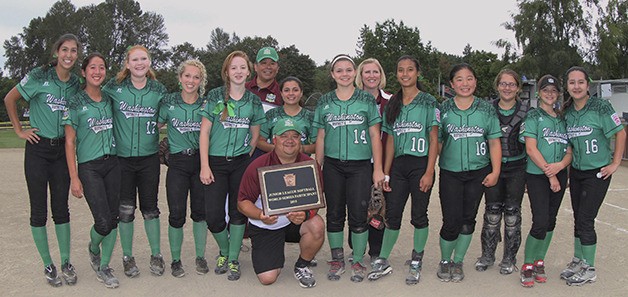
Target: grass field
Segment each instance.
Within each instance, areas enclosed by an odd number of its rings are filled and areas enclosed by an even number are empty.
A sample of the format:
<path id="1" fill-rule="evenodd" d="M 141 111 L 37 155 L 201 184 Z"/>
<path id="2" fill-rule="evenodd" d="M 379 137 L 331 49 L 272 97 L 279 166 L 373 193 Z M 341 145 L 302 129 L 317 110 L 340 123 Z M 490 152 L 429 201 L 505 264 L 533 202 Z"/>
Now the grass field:
<path id="1" fill-rule="evenodd" d="M 15 133 L 12 129 L 0 129 L 0 148 L 24 148 L 25 144 L 25 140 L 20 139 Z"/>

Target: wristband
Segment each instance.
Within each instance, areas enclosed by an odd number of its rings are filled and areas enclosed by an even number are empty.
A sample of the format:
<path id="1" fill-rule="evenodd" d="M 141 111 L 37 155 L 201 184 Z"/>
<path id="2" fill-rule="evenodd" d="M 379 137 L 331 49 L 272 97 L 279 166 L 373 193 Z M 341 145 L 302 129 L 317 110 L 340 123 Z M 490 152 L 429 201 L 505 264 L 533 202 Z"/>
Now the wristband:
<path id="1" fill-rule="evenodd" d="M 304 222 L 305 221 L 307 221 L 310 217 L 310 212 L 311 211 L 307 210 L 305 212 L 304 210 L 305 216 Z"/>
<path id="2" fill-rule="evenodd" d="M 384 181 L 387 182 L 391 181 L 390 180 L 390 176 L 389 175 L 385 175 Z"/>

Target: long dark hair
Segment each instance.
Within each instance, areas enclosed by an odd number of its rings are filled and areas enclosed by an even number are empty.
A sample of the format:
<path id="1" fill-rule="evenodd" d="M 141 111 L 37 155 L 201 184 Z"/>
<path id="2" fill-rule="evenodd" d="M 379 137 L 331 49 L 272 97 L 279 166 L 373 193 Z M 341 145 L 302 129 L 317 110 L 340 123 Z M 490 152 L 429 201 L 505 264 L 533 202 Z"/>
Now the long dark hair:
<path id="1" fill-rule="evenodd" d="M 564 82 L 568 85 L 568 77 L 571 72 L 578 71 L 583 73 L 587 82 L 588 85 L 590 81 L 590 78 L 587 72 L 584 67 L 578 66 L 573 66 L 567 70 L 565 74 L 565 77 Z M 567 90 L 569 86 L 566 86 L 565 89 L 565 95 L 566 99 L 564 105 L 563 110 L 565 110 L 573 104 L 573 99 Z M 589 94 L 589 92 L 587 89 L 587 94 Z"/>
<path id="2" fill-rule="evenodd" d="M 45 70 L 49 68 L 51 68 L 56 67 L 58 63 L 58 59 L 57 52 L 60 49 L 61 45 L 67 41 L 72 41 L 76 42 L 77 46 L 77 54 L 79 54 L 80 56 L 81 50 L 81 44 L 76 35 L 70 33 L 66 33 L 59 37 L 51 49 L 51 58 L 50 62 L 44 65 L 43 68 Z"/>
<path id="3" fill-rule="evenodd" d="M 289 77 L 285 77 L 279 84 L 280 92 L 282 92 L 284 87 L 285 83 L 290 82 L 292 81 L 297 83 L 298 86 L 302 93 L 302 97 L 303 95 L 303 85 L 302 81 L 298 78 L 294 76 L 287 76 Z M 298 101 L 299 106 L 303 107 L 303 97 Z M 285 100 L 284 103 L 285 105 Z"/>
<path id="4" fill-rule="evenodd" d="M 104 57 L 103 55 L 98 52 L 93 52 L 86 56 L 83 60 L 81 66 L 81 71 L 86 71 L 86 69 L 91 60 L 96 57 L 100 58 L 104 61 L 105 67 L 105 69 L 108 69 L 108 65 L 107 61 Z M 86 83 L 81 77 L 82 84 L 81 88 L 85 90 L 86 84 Z"/>
<path id="5" fill-rule="evenodd" d="M 400 88 L 398 92 L 392 96 L 390 100 L 387 105 L 386 114 L 386 121 L 388 125 L 393 125 L 399 115 L 400 114 L 403 102 L 402 103 L 403 97 L 403 88 Z M 397 65 L 404 60 L 409 60 L 413 62 L 416 68 L 418 73 L 420 73 L 420 65 L 419 61 L 415 58 L 409 55 L 402 55 L 397 61 Z M 419 90 L 423 92 L 423 87 L 419 80 L 417 80 L 416 85 Z"/>

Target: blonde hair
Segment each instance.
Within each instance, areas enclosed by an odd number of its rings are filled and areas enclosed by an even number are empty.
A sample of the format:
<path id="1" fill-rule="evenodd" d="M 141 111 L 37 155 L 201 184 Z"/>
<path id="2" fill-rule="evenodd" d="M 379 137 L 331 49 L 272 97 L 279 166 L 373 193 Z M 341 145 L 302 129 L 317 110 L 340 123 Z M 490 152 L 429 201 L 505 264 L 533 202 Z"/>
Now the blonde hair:
<path id="1" fill-rule="evenodd" d="M 150 61 L 151 57 L 150 53 L 147 48 L 141 45 L 133 45 L 135 46 L 130 46 L 127 50 L 125 54 L 123 65 L 123 68 L 117 73 L 116 78 L 116 83 L 120 83 L 130 75 L 130 71 L 126 66 L 129 62 L 129 55 L 132 51 L 137 50 L 141 50 L 147 53 L 149 59 Z M 152 79 L 156 79 L 156 76 L 154 70 L 150 67 L 146 75 L 147 78 Z"/>
<path id="2" fill-rule="evenodd" d="M 253 65 L 245 52 L 241 51 L 233 51 L 226 57 L 223 63 L 221 70 L 221 76 L 225 85 L 224 92 L 224 103 L 223 101 L 224 106 L 220 121 L 225 121 L 228 115 L 227 103 L 230 97 L 230 79 L 228 73 L 229 68 L 233 59 L 237 57 L 243 58 L 246 62 L 249 71 L 248 79 L 251 73 L 251 69 L 253 68 Z"/>
<path id="3" fill-rule="evenodd" d="M 190 59 L 192 60 L 187 60 L 181 63 L 178 68 L 177 71 L 179 79 L 180 78 L 184 71 L 186 66 L 192 66 L 198 68 L 200 71 L 200 77 L 201 82 L 199 86 L 199 95 L 202 97 L 205 93 L 205 87 L 207 84 L 207 74 L 206 69 L 203 63 L 198 60 L 194 59 Z"/>
<path id="4" fill-rule="evenodd" d="M 383 90 L 386 86 L 386 76 L 384 71 L 383 68 L 378 60 L 374 58 L 369 58 L 360 63 L 357 69 L 357 74 L 355 80 L 356 86 L 360 89 L 364 89 L 364 86 L 362 78 L 362 72 L 365 65 L 370 64 L 375 64 L 379 69 L 381 76 L 380 82 L 378 88 Z"/>

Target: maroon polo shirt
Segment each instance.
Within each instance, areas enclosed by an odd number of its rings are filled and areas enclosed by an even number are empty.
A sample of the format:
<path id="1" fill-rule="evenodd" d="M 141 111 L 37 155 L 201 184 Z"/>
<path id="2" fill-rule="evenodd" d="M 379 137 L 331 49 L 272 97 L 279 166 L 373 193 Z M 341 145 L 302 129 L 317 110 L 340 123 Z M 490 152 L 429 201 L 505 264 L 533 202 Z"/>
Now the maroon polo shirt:
<path id="1" fill-rule="evenodd" d="M 249 90 L 258 96 L 262 100 L 260 101 L 279 106 L 283 106 L 283 101 L 280 88 L 278 83 L 275 79 L 267 88 L 260 88 L 257 84 L 257 74 L 255 77 L 244 85 Z"/>

